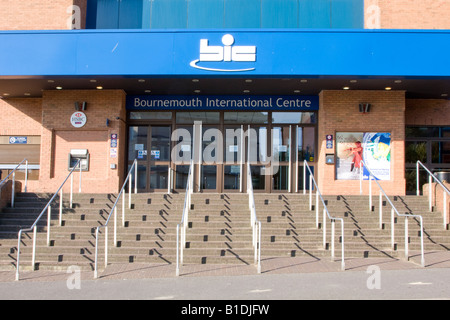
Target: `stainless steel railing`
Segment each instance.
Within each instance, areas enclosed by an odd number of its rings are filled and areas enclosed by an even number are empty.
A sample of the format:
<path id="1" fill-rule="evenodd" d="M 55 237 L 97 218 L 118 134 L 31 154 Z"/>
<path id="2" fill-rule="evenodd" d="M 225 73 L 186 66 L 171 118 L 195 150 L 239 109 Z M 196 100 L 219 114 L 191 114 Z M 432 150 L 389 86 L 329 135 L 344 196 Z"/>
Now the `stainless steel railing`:
<path id="1" fill-rule="evenodd" d="M 395 245 L 395 215 L 405 218 L 405 232 L 404 236 L 405 248 L 405 259 L 408 260 L 409 254 L 409 247 L 408 224 L 408 218 L 415 218 L 419 219 L 420 226 L 421 246 L 421 264 L 424 268 L 425 264 L 424 253 L 423 230 L 423 220 L 422 216 L 418 215 L 406 214 L 400 214 L 376 178 L 366 164 L 362 160 L 361 162 L 362 165 L 360 173 L 360 193 L 362 194 L 363 167 L 365 168 L 369 174 L 369 210 L 372 211 L 372 180 L 374 180 L 378 186 L 380 191 L 379 194 L 379 228 L 382 229 L 383 209 L 382 211 L 383 203 L 383 196 L 387 200 L 391 207 L 391 246 L 394 251 Z"/>
<path id="2" fill-rule="evenodd" d="M 341 269 L 345 271 L 345 255 L 344 232 L 344 220 L 341 218 L 332 217 L 329 212 L 326 204 L 322 196 L 315 179 L 311 169 L 306 160 L 304 160 L 303 189 L 303 193 L 306 194 L 306 169 L 309 173 L 309 207 L 312 211 L 312 190 L 314 185 L 316 189 L 316 203 L 315 207 L 316 215 L 316 228 L 320 227 L 319 226 L 319 197 L 323 205 L 323 220 L 322 224 L 323 238 L 323 248 L 326 249 L 326 226 L 327 216 L 331 223 L 331 257 L 333 261 L 335 258 L 335 222 L 336 220 L 340 221 L 341 225 Z"/>
<path id="3" fill-rule="evenodd" d="M 247 161 L 247 193 L 249 197 L 249 205 L 251 220 L 252 235 L 252 239 L 254 254 L 254 262 L 257 267 L 257 272 L 261 274 L 261 222 L 257 218 L 255 204 L 251 171 L 250 163 Z"/>
<path id="4" fill-rule="evenodd" d="M 433 207 L 432 202 L 433 195 L 432 186 L 432 178 L 437 184 L 437 185 L 441 186 L 443 191 L 443 225 L 445 230 L 448 224 L 447 217 L 447 195 L 450 196 L 450 192 L 442 182 L 420 161 L 417 161 L 416 166 L 416 193 L 418 197 L 420 194 L 420 181 L 419 172 L 420 166 L 425 169 L 428 175 L 428 184 L 429 192 L 428 196 L 429 200 L 429 210 L 431 213 Z"/>
<path id="5" fill-rule="evenodd" d="M 183 264 L 184 253 L 184 249 L 186 244 L 186 232 L 188 224 L 189 215 L 189 211 L 191 206 L 191 196 L 193 192 L 193 184 L 194 164 L 191 160 L 186 186 L 185 197 L 182 215 L 181 222 L 177 225 L 176 230 L 176 276 L 180 276 L 180 268 Z"/>
<path id="6" fill-rule="evenodd" d="M 68 175 L 55 193 L 41 212 L 38 217 L 30 228 L 25 228 L 20 230 L 18 234 L 17 258 L 16 273 L 15 281 L 19 280 L 21 244 L 22 238 L 22 234 L 24 233 L 33 231 L 32 261 L 32 267 L 34 271 L 35 265 L 36 251 L 36 247 L 37 225 L 40 220 L 47 210 L 47 246 L 50 246 L 50 238 L 51 216 L 51 205 L 55 199 L 59 192 L 60 195 L 59 200 L 59 224 L 61 225 L 62 218 L 63 204 L 63 188 L 69 177 L 71 178 L 70 193 L 70 203 L 69 205 L 72 209 L 73 193 L 73 173 L 76 169 L 76 167 L 80 165 L 79 173 L 81 177 L 81 169 L 80 160 L 78 160 L 76 164 L 72 169 Z"/>
<path id="7" fill-rule="evenodd" d="M 117 204 L 122 196 L 122 226 L 126 225 L 125 224 L 125 211 L 126 193 L 125 189 L 128 182 L 129 191 L 128 196 L 129 199 L 128 204 L 128 208 L 131 208 L 132 179 L 133 175 L 132 174 L 134 169 L 134 176 L 135 180 L 134 193 L 137 194 L 137 159 L 135 159 L 130 169 L 129 170 L 125 180 L 105 223 L 105 224 L 96 228 L 95 236 L 96 240 L 95 245 L 95 251 L 94 274 L 94 279 L 98 278 L 98 242 L 100 229 L 105 228 L 105 268 L 107 267 L 108 261 L 108 226 L 112 216 L 114 219 L 114 246 L 117 246 Z"/>
<path id="8" fill-rule="evenodd" d="M 6 181 L 8 181 L 9 178 L 12 174 L 12 180 L 11 201 L 11 207 L 14 207 L 15 197 L 15 176 L 16 172 L 23 164 L 25 161 L 25 182 L 24 191 L 27 192 L 28 172 L 28 160 L 25 158 L 1 181 L 0 182 L 0 189 L 1 189 Z"/>

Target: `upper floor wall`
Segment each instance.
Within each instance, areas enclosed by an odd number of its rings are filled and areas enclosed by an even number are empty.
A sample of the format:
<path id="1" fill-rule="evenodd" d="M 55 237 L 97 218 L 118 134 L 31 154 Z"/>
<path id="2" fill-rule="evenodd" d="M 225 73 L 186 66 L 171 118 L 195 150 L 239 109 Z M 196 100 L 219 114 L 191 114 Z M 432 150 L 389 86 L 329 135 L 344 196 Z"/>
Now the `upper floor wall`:
<path id="1" fill-rule="evenodd" d="M 322 28 L 385 29 L 450 29 L 450 1 L 446 0 L 274 0 L 248 0 L 244 1 L 234 0 L 52 0 L 50 4 L 49 0 L 1 0 L 0 5 L 0 30 L 50 30 L 85 29 L 158 29 L 179 28 L 183 29 L 248 28 Z"/>

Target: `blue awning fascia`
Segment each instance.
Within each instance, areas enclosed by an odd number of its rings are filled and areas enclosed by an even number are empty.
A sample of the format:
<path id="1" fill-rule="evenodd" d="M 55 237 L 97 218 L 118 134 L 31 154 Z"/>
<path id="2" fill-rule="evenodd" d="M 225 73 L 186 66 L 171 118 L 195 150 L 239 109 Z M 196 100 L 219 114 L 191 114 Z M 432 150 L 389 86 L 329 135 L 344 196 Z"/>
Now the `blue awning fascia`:
<path id="1" fill-rule="evenodd" d="M 17 77 L 70 77 L 111 76 L 132 77 L 137 76 L 160 77 L 218 77 L 222 76 L 287 77 L 357 77 L 450 78 L 449 54 L 450 50 L 450 30 L 274 30 L 270 29 L 242 30 L 74 30 L 60 31 L 0 31 L 0 78 Z M 245 62 L 201 62 L 202 66 L 212 70 L 192 68 L 192 63 L 200 58 L 200 39 L 207 39 L 210 46 L 223 47 L 221 40 L 225 34 L 231 34 L 235 41 L 233 46 L 252 46 L 256 48 L 255 61 Z"/>

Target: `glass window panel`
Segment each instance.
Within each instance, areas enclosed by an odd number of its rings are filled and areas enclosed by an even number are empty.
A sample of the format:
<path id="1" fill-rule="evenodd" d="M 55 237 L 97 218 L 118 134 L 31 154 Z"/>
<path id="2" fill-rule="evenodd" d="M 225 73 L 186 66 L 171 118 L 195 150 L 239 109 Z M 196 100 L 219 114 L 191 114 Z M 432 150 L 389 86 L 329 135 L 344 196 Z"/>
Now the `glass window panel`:
<path id="1" fill-rule="evenodd" d="M 190 0 L 188 10 L 189 17 L 188 18 L 188 28 L 223 28 L 224 22 L 224 0 Z"/>
<path id="2" fill-rule="evenodd" d="M 117 29 L 119 26 L 119 0 L 97 0 L 97 10 L 96 29 Z"/>
<path id="3" fill-rule="evenodd" d="M 220 122 L 220 113 L 218 112 L 177 112 L 176 115 L 176 123 L 179 124 L 194 124 L 194 121 L 200 121 L 204 124 L 219 124 Z"/>
<path id="4" fill-rule="evenodd" d="M 180 166 L 176 166 L 175 175 L 175 188 L 178 189 L 186 189 L 188 180 L 190 166 L 188 165 L 178 165 Z"/>
<path id="5" fill-rule="evenodd" d="M 150 169 L 150 188 L 153 189 L 167 189 L 168 187 L 168 166 L 151 166 Z"/>
<path id="6" fill-rule="evenodd" d="M 249 152 L 245 152 L 248 154 L 248 160 L 250 163 L 265 162 L 267 161 L 268 154 L 267 145 L 267 127 L 251 127 L 248 136 L 247 140 L 249 145 Z"/>
<path id="7" fill-rule="evenodd" d="M 288 190 L 289 180 L 289 167 L 287 166 L 279 166 L 277 171 L 273 176 L 273 190 Z"/>
<path id="8" fill-rule="evenodd" d="M 241 145 L 243 141 L 245 145 L 245 129 L 241 131 L 241 127 L 224 127 L 225 132 L 224 139 L 224 159 L 226 163 L 237 163 L 241 161 L 242 146 Z"/>
<path id="9" fill-rule="evenodd" d="M 299 20 L 298 22 L 299 28 L 331 28 L 331 0 L 299 0 Z"/>
<path id="10" fill-rule="evenodd" d="M 446 164 L 450 163 L 450 142 L 441 142 L 433 141 L 432 144 L 432 163 Z"/>
<path id="11" fill-rule="evenodd" d="M 172 118 L 172 113 L 170 112 L 130 112 L 130 119 L 135 120 L 171 120 Z"/>
<path id="12" fill-rule="evenodd" d="M 261 4 L 260 0 L 225 0 L 225 28 L 260 28 L 260 22 Z"/>
<path id="13" fill-rule="evenodd" d="M 224 115 L 224 120 L 225 124 L 267 124 L 268 122 L 268 112 L 225 112 Z"/>
<path id="14" fill-rule="evenodd" d="M 306 177 L 305 182 L 303 177 L 304 175 L 304 168 L 303 166 L 299 166 L 298 175 L 298 190 L 304 190 L 303 186 L 305 185 L 306 190 L 309 190 L 310 186 L 309 185 L 309 178 L 311 174 L 310 173 L 308 169 L 306 169 Z M 314 166 L 310 166 L 311 171 L 314 176 Z M 312 186 L 314 191 L 314 183 Z"/>
<path id="15" fill-rule="evenodd" d="M 129 0 L 125 1 L 121 1 L 119 8 L 119 29 L 138 29 L 142 28 L 143 6 L 143 0 Z"/>
<path id="16" fill-rule="evenodd" d="M 297 28 L 298 24 L 298 0 L 285 0 L 281 1 L 277 0 L 262 0 L 261 17 L 261 28 Z"/>
<path id="17" fill-rule="evenodd" d="M 158 127 L 154 126 L 152 129 L 152 135 L 151 150 L 150 154 L 151 160 L 160 161 L 170 161 L 170 155 L 171 149 L 170 151 L 171 135 L 171 127 Z"/>
<path id="18" fill-rule="evenodd" d="M 289 161 L 290 154 L 289 149 L 290 145 L 289 136 L 289 127 L 273 127 L 272 130 L 273 137 L 272 138 L 272 143 L 273 157 L 279 161 Z"/>
<path id="19" fill-rule="evenodd" d="M 146 171 L 147 173 L 147 167 L 144 165 L 138 165 L 137 179 L 138 183 L 137 185 L 138 189 L 145 189 L 146 187 L 147 182 L 146 178 L 147 176 Z M 132 183 L 132 189 L 134 189 L 135 184 L 135 180 L 133 176 Z M 128 171 L 130 170 L 132 165 L 130 163 L 128 166 Z"/>
<path id="20" fill-rule="evenodd" d="M 264 167 L 260 166 L 251 166 L 250 168 L 252 181 L 252 185 L 254 190 L 264 190 L 265 188 L 265 182 Z"/>
<path id="21" fill-rule="evenodd" d="M 427 143 L 423 141 L 413 141 L 415 142 L 406 141 L 405 144 L 405 157 L 406 163 L 417 163 L 415 162 L 420 161 L 425 164 L 427 161 Z"/>
<path id="22" fill-rule="evenodd" d="M 224 189 L 239 190 L 240 188 L 240 166 L 236 165 L 232 165 L 234 166 L 224 166 Z"/>
<path id="23" fill-rule="evenodd" d="M 201 168 L 201 183 L 202 189 L 216 189 L 217 179 L 216 177 L 217 173 L 217 167 L 215 166 L 207 166 L 203 165 Z"/>
<path id="24" fill-rule="evenodd" d="M 133 161 L 134 159 L 143 160 L 147 160 L 147 154 L 145 154 L 144 150 L 147 150 L 148 127 L 144 126 L 129 126 L 129 139 L 128 160 Z"/>
<path id="25" fill-rule="evenodd" d="M 316 123 L 316 113 L 312 112 L 273 112 L 272 115 L 272 122 L 276 124 L 290 123 L 293 124 L 312 124 Z"/>
<path id="26" fill-rule="evenodd" d="M 364 28 L 364 0 L 331 0 L 331 28 L 355 28 L 360 29 Z"/>
<path id="27" fill-rule="evenodd" d="M 181 28 L 187 28 L 187 0 L 153 0 L 152 11 L 152 15 L 151 28 L 156 29 Z"/>

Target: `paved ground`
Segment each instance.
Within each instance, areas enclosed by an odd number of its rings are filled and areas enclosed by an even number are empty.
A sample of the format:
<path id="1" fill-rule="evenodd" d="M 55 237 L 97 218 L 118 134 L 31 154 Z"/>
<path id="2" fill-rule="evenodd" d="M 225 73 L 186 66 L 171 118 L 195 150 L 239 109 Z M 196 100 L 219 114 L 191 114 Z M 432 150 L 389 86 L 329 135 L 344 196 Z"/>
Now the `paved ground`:
<path id="1" fill-rule="evenodd" d="M 187 265 L 182 267 L 180 277 L 175 277 L 175 266 L 166 264 L 143 265 L 139 264 L 111 265 L 102 272 L 99 279 L 93 280 L 93 272 L 72 273 L 45 271 L 21 271 L 21 281 L 14 281 L 15 271 L 0 271 L 0 300 L 54 299 L 61 300 L 115 300 L 119 299 L 156 300 L 208 300 L 217 302 L 216 315 L 219 309 L 225 316 L 226 308 L 231 308 L 222 300 L 266 300 L 358 299 L 450 299 L 450 252 L 426 252 L 426 268 L 419 266 L 420 256 L 414 254 L 409 261 L 385 258 L 347 259 L 345 272 L 341 270 L 340 260 L 332 261 L 328 258 L 320 260 L 312 257 L 278 258 L 267 258 L 262 261 L 262 274 L 257 274 L 255 266 L 251 265 Z M 174 307 L 174 315 L 180 314 L 188 304 L 185 302 Z M 273 310 L 279 306 L 271 305 Z"/>

